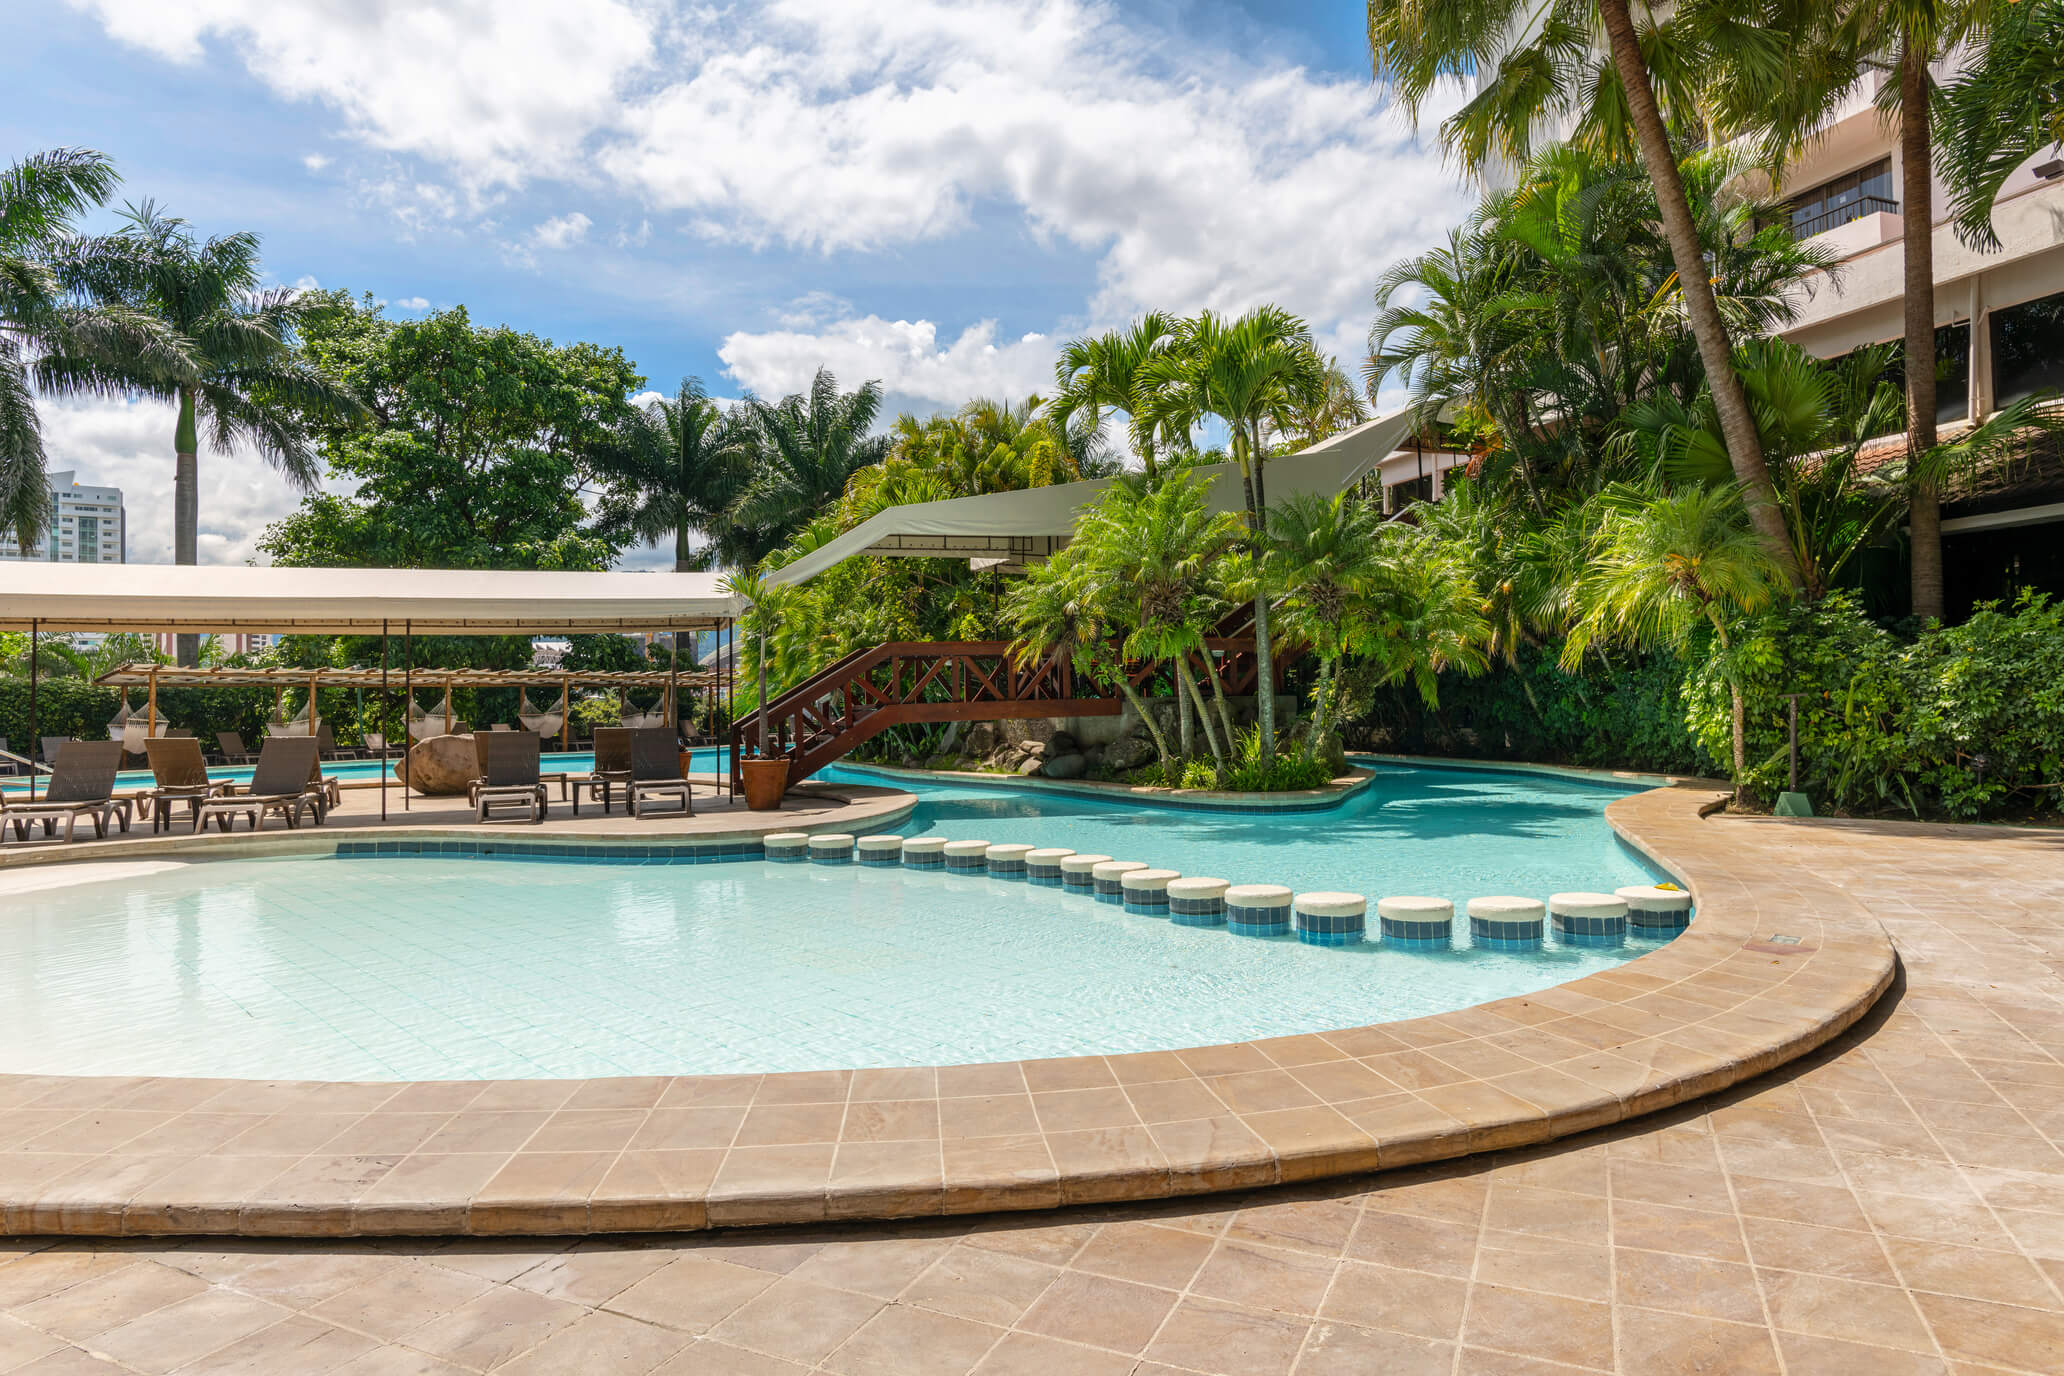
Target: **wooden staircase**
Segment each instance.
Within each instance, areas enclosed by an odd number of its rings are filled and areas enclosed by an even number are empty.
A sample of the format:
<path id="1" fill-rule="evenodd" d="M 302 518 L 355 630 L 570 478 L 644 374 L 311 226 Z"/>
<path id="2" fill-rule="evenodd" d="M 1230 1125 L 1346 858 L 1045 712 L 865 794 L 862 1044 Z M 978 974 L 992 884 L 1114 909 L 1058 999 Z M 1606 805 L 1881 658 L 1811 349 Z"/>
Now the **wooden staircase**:
<path id="1" fill-rule="evenodd" d="M 1119 689 L 1077 673 L 1068 656 L 1058 654 L 1028 666 L 1019 664 L 1008 641 L 892 642 L 853 652 L 770 700 L 766 714 L 771 756 L 790 760 L 789 782 L 802 780 L 890 726 L 911 723 L 1120 715 L 1125 701 Z M 1255 691 L 1254 639 L 1250 612 L 1234 612 L 1206 640 L 1213 662 L 1197 656 L 1192 667 L 1199 673 L 1219 672 L 1227 695 L 1242 696 Z M 737 762 L 760 755 L 761 714 L 752 711 L 732 726 L 730 741 L 734 786 L 743 787 Z M 1136 687 L 1159 674 L 1159 664 L 1128 665 L 1127 675 Z M 1277 681 L 1290 658 L 1294 651 L 1276 660 Z"/>

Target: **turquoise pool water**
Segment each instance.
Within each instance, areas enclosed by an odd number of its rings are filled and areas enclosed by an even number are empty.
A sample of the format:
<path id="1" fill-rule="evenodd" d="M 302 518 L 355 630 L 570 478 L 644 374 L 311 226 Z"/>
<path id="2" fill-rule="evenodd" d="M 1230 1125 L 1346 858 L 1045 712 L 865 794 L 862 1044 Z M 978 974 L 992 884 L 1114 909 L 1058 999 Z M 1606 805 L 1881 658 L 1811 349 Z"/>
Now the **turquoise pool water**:
<path id="1" fill-rule="evenodd" d="M 1568 980 L 1639 954 L 1647 945 L 1518 953 L 1457 949 L 1436 954 L 1243 938 L 1131 914 L 1064 891 L 936 872 L 736 863 L 697 866 L 613 865 L 498 859 L 284 857 L 144 867 L 101 882 L 0 897 L 0 1072 L 331 1078 L 558 1077 L 924 1064 L 1151 1049 L 1332 1028 L 1443 1011 Z M 1377 788 L 1335 812 L 1281 816 L 1188 813 L 1011 790 L 931 786 L 906 832 L 1032 840 L 1143 858 L 1194 873 L 1379 893 L 1531 893 L 1641 881 L 1653 877 L 1610 838 L 1600 813 L 1615 791 L 1535 777 L 1385 767 Z"/>
<path id="2" fill-rule="evenodd" d="M 1602 819 L 1604 805 L 1642 786 L 1593 783 L 1567 776 L 1365 762 L 1377 775 L 1375 784 L 1335 809 L 1280 814 L 1189 810 L 983 784 L 912 782 L 907 774 L 840 765 L 821 774 L 824 780 L 885 784 L 917 794 L 921 805 L 900 832 L 1064 847 L 1242 883 L 1278 883 L 1299 890 L 1344 890 L 1369 896 L 1420 894 L 1448 898 L 1460 908 L 1469 897 L 1511 893 L 1544 899 L 1554 891 L 1610 890 L 1666 877 L 1618 840 Z"/>

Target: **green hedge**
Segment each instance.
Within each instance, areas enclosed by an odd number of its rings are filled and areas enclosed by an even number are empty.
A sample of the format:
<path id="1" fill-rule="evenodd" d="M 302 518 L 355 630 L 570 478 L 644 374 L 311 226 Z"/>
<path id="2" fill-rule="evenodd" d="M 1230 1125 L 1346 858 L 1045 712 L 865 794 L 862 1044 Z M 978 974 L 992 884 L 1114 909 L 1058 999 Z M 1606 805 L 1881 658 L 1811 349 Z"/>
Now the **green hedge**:
<path id="1" fill-rule="evenodd" d="M 1822 811 L 1972 818 L 2056 811 L 2064 775 L 2064 607 L 2029 593 L 2010 608 L 1986 603 L 1961 625 L 1925 630 L 1914 640 L 1901 640 L 1868 619 L 1853 596 L 1840 592 L 1816 604 L 1794 604 L 1748 621 L 1731 654 L 1702 662 L 1686 683 L 1686 709 L 1694 732 L 1709 751 L 1725 754 L 1730 729 L 1726 673 L 1738 673 L 1746 701 L 1747 788 L 1754 797 L 1772 797 L 1787 784 L 1787 694 L 1799 693 L 1800 784 Z"/>
<path id="2" fill-rule="evenodd" d="M 12 750 L 26 755 L 36 736 L 66 736 L 89 740 L 107 740 L 107 723 L 119 711 L 120 697 L 116 690 L 98 687 L 79 679 L 46 679 L 37 685 L 37 722 L 32 733 L 29 715 L 29 684 L 24 678 L 0 677 L 0 735 L 8 738 Z M 216 748 L 215 733 L 224 729 L 239 731 L 247 742 L 256 739 L 273 708 L 273 694 L 267 689 L 161 688 L 158 696 L 159 712 L 172 724 L 192 730 L 208 750 Z M 144 695 L 131 690 L 132 711 L 143 711 Z"/>
<path id="3" fill-rule="evenodd" d="M 1523 761 L 1676 773 L 1714 773 L 1719 767 L 1689 731 L 1681 701 L 1686 666 L 1672 655 L 1591 657 L 1581 672 L 1567 672 L 1557 665 L 1560 643 L 1521 648 L 1517 667 L 1503 664 L 1478 677 L 1446 672 L 1438 681 L 1438 709 L 1427 707 L 1411 684 L 1362 691 L 1354 705 L 1359 711 L 1342 733 L 1349 748 L 1503 761 Z"/>

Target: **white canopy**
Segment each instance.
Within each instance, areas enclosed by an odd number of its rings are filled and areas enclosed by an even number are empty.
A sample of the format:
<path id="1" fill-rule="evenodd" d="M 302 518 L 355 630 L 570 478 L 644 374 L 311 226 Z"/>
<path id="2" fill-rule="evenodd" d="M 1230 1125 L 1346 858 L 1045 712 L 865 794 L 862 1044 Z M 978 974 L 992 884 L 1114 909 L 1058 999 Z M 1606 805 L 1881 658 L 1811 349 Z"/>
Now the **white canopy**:
<path id="1" fill-rule="evenodd" d="M 853 556 L 866 555 L 897 557 L 947 557 L 1012 562 L 1050 557 L 1069 541 L 1078 515 L 1101 496 L 1111 479 L 1097 480 L 899 506 L 882 511 L 843 535 L 766 577 L 769 586 L 800 584 Z M 1376 466 L 1411 430 L 1409 414 L 1401 408 L 1294 454 L 1268 461 L 1264 470 L 1265 492 L 1270 505 L 1302 493 L 1336 494 Z M 1207 498 L 1213 510 L 1244 510 L 1245 501 L 1237 465 L 1225 463 L 1194 470 L 1209 483 Z"/>
<path id="2" fill-rule="evenodd" d="M 46 632 L 146 631 L 247 633 L 379 634 L 384 624 L 394 634 L 493 634 L 641 632 L 712 627 L 737 616 L 745 605 L 715 573 L 561 572 L 151 566 L 8 561 L 0 564 L 0 630 L 27 631 L 34 620 Z"/>

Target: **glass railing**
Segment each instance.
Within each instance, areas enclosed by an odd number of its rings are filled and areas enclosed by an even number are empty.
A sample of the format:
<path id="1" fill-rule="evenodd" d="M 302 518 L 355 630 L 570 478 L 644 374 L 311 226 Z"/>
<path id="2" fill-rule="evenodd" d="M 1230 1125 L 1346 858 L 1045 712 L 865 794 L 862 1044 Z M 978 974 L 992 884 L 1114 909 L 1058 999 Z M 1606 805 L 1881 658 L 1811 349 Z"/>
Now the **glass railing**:
<path id="1" fill-rule="evenodd" d="M 1899 203 L 1888 198 L 1872 195 L 1864 195 L 1811 215 L 1805 215 L 1795 212 L 1789 226 L 1796 239 L 1806 239 L 1839 227 L 1870 214 L 1881 213 L 1898 214 Z"/>

